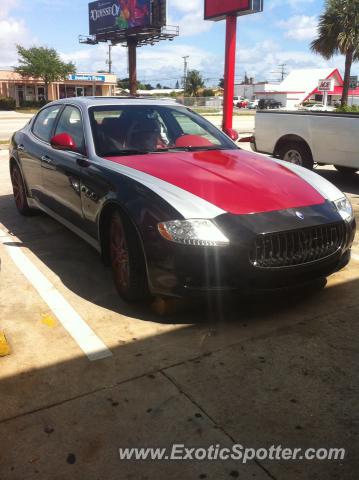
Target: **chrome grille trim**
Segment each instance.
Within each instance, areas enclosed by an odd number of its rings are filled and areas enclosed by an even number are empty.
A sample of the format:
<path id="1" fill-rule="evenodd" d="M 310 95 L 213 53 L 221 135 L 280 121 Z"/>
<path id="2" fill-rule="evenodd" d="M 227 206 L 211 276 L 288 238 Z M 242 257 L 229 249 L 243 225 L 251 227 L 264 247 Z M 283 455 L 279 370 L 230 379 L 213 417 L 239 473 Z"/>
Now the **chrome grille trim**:
<path id="1" fill-rule="evenodd" d="M 252 249 L 250 253 L 250 261 L 252 265 L 258 268 L 278 268 L 298 266 L 322 260 L 335 254 L 345 246 L 346 238 L 346 231 L 344 222 L 337 223 L 305 228 L 289 231 L 257 235 Z"/>

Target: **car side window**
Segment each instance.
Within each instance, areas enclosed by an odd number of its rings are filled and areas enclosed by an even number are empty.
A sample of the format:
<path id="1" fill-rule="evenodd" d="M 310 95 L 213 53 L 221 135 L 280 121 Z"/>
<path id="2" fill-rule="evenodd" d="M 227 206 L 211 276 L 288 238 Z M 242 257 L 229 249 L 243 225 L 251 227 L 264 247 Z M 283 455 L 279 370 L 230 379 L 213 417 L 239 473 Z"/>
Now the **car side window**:
<path id="1" fill-rule="evenodd" d="M 78 108 L 71 106 L 66 106 L 62 113 L 58 123 L 55 131 L 55 135 L 66 133 L 70 135 L 73 139 L 77 147 L 76 151 L 83 152 L 85 144 L 83 129 L 83 124 L 81 114 Z"/>
<path id="2" fill-rule="evenodd" d="M 56 118 L 61 108 L 58 104 L 57 106 L 48 107 L 41 111 L 36 118 L 32 130 L 35 135 L 42 140 L 49 142 Z"/>

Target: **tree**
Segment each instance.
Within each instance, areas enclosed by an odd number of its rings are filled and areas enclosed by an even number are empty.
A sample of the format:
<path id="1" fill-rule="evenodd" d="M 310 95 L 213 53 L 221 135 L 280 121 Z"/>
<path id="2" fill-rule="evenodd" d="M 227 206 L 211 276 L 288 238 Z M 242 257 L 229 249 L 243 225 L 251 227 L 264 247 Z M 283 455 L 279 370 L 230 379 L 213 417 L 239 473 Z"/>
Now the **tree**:
<path id="1" fill-rule="evenodd" d="M 175 88 L 178 89 L 180 89 L 180 85 L 178 79 L 175 85 Z"/>
<path id="2" fill-rule="evenodd" d="M 211 89 L 207 88 L 202 91 L 202 96 L 205 97 L 213 97 L 215 96 L 215 92 Z"/>
<path id="3" fill-rule="evenodd" d="M 343 92 L 341 102 L 342 107 L 348 102 L 348 96 L 352 63 L 359 60 L 359 0 L 327 0 L 325 10 L 319 18 L 318 31 L 318 35 L 316 39 L 311 42 L 311 49 L 321 55 L 328 60 L 338 53 L 345 55 L 345 70 Z"/>
<path id="4" fill-rule="evenodd" d="M 220 88 L 224 88 L 224 78 L 221 78 L 219 81 L 218 85 Z"/>
<path id="5" fill-rule="evenodd" d="M 48 101 L 48 90 L 49 84 L 58 81 L 65 80 L 67 76 L 76 72 L 75 66 L 72 62 L 66 63 L 61 60 L 56 50 L 44 47 L 32 47 L 28 49 L 25 48 L 20 45 L 17 45 L 17 50 L 19 58 L 19 66 L 15 68 L 15 71 L 24 77 L 33 77 L 38 79 L 42 79 L 45 85 L 45 97 Z"/>
<path id="6" fill-rule="evenodd" d="M 127 89 L 128 91 L 130 87 L 129 82 L 129 78 L 124 78 L 122 79 L 118 79 L 117 81 L 117 85 L 119 89 L 125 90 Z"/>
<path id="7" fill-rule="evenodd" d="M 199 71 L 195 70 L 192 70 L 188 72 L 186 80 L 186 85 L 185 94 L 191 96 L 198 96 L 199 90 L 203 88 L 204 86 L 204 81 Z"/>

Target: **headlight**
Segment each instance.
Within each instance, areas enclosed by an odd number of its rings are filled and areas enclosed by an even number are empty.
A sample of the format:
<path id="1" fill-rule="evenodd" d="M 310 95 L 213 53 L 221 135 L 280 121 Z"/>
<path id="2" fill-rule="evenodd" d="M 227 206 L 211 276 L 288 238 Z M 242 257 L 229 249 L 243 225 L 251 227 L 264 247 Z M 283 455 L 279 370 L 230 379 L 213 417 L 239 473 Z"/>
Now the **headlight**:
<path id="1" fill-rule="evenodd" d="M 161 235 L 167 240 L 182 244 L 201 246 L 221 246 L 229 244 L 229 240 L 216 226 L 211 220 L 201 219 L 195 219 L 193 220 L 177 220 L 160 223 L 158 225 L 158 229 Z"/>
<path id="2" fill-rule="evenodd" d="M 344 197 L 340 199 L 333 202 L 335 206 L 342 218 L 348 222 L 349 222 L 354 219 L 354 214 L 353 209 L 351 203 L 347 197 Z"/>

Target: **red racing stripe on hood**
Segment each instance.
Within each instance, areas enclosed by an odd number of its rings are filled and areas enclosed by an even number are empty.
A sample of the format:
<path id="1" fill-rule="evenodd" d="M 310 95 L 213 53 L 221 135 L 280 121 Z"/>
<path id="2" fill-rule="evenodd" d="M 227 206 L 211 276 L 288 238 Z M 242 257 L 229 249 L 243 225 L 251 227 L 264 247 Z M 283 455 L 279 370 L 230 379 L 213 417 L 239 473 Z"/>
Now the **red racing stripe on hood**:
<path id="1" fill-rule="evenodd" d="M 325 199 L 310 185 L 300 177 L 283 166 L 260 155 L 240 150 L 231 150 L 221 151 L 215 151 L 159 153 L 143 155 L 108 157 L 106 159 L 142 172 L 165 181 L 191 193 L 203 199 L 232 214 L 248 214 L 302 207 L 324 203 Z"/>

